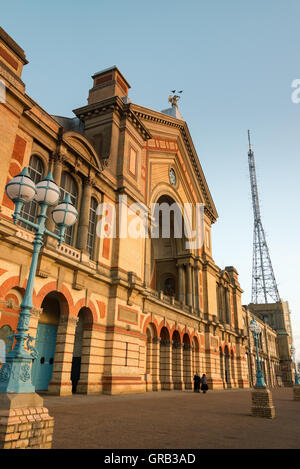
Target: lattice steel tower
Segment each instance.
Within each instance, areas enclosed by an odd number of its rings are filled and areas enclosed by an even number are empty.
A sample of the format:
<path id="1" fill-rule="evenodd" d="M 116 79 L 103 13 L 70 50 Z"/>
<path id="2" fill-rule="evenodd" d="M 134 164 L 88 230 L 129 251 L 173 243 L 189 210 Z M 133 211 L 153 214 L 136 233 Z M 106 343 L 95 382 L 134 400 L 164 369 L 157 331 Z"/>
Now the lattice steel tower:
<path id="1" fill-rule="evenodd" d="M 254 155 L 250 140 L 250 131 L 248 130 L 249 151 L 248 154 L 249 169 L 254 217 L 253 255 L 252 282 L 252 295 L 251 302 L 256 304 L 267 303 L 272 303 L 279 302 L 280 300 L 278 289 L 273 270 L 270 256 L 261 219 L 258 194 Z"/>

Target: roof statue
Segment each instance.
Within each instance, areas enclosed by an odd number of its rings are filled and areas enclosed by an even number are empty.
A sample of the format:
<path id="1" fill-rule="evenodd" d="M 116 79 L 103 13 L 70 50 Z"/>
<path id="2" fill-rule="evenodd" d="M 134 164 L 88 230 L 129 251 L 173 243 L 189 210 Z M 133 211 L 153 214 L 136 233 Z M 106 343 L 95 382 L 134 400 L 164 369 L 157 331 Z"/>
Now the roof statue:
<path id="1" fill-rule="evenodd" d="M 173 96 L 171 95 L 169 95 L 168 100 L 172 105 L 172 107 L 174 106 L 178 108 L 178 106 L 177 102 L 179 101 L 180 97 L 180 96 L 175 94 L 176 92 L 176 90 L 172 90 Z M 178 93 L 182 93 L 184 91 L 182 90 L 180 91 L 178 91 Z"/>
<path id="2" fill-rule="evenodd" d="M 179 95 L 184 91 L 182 90 L 178 91 L 176 95 L 176 90 L 171 90 L 171 93 L 168 98 L 168 102 L 171 103 L 171 107 L 167 109 L 160 111 L 163 113 L 177 119 L 183 120 L 183 118 L 178 108 L 178 102 L 181 96 Z"/>

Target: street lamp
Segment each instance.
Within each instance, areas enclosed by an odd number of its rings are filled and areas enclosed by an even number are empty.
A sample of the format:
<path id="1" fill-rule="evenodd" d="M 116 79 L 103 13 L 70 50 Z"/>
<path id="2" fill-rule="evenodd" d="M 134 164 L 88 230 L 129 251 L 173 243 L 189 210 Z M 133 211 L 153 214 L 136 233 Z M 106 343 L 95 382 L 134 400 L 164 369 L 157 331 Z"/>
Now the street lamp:
<path id="1" fill-rule="evenodd" d="M 54 181 L 50 172 L 42 181 L 35 185 L 28 172 L 28 168 L 24 168 L 21 173 L 8 182 L 5 188 L 7 196 L 15 203 L 15 210 L 12 216 L 15 224 L 20 220 L 35 230 L 35 234 L 32 258 L 28 280 L 24 298 L 21 304 L 21 310 L 17 327 L 17 333 L 12 333 L 11 340 L 11 345 L 5 361 L 0 371 L 0 392 L 13 393 L 29 393 L 36 392 L 31 380 L 31 365 L 32 359 L 36 358 L 37 354 L 35 349 L 32 345 L 33 338 L 28 333 L 30 316 L 30 312 L 33 306 L 32 298 L 39 253 L 43 243 L 43 238 L 45 234 L 57 239 L 60 246 L 64 238 L 64 232 L 67 226 L 71 226 L 76 222 L 78 215 L 77 211 L 70 201 L 69 194 L 53 211 L 53 218 L 59 229 L 58 235 L 46 229 L 45 224 L 47 217 L 46 212 L 50 206 L 57 204 L 60 196 L 60 190 Z M 39 205 L 38 223 L 34 223 L 23 218 L 20 214 L 24 203 L 28 203 L 34 199 Z"/>
<path id="2" fill-rule="evenodd" d="M 295 385 L 300 385 L 300 381 L 299 376 L 297 370 L 295 358 L 295 352 L 296 350 L 294 346 L 292 344 L 290 348 L 290 349 L 292 357 L 293 363 L 294 361 L 295 373 Z"/>
<path id="3" fill-rule="evenodd" d="M 266 383 L 265 383 L 263 374 L 261 368 L 259 356 L 258 345 L 258 339 L 260 332 L 261 334 L 261 329 L 260 325 L 256 322 L 254 318 L 252 318 L 252 319 L 249 326 L 250 331 L 252 332 L 256 348 L 257 369 L 256 378 L 256 382 L 255 387 L 266 387 Z"/>

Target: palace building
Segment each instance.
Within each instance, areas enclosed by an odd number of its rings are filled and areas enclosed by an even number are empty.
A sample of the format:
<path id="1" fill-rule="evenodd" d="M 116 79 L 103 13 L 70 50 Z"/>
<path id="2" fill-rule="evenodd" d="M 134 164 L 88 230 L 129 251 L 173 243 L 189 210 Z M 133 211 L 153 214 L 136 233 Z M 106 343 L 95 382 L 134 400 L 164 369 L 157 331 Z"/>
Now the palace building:
<path id="1" fill-rule="evenodd" d="M 15 206 L 5 193 L 5 184 L 25 167 L 36 184 L 51 171 L 63 197 L 68 193 L 79 214 L 77 223 L 66 230 L 65 242 L 60 246 L 49 236 L 44 239 L 34 286 L 34 294 L 29 333 L 34 337 L 38 356 L 32 365 L 32 377 L 36 390 L 62 395 L 76 393 L 139 393 L 148 391 L 192 389 L 194 372 L 206 373 L 210 389 L 250 387 L 253 383 L 255 349 L 248 328 L 251 317 L 249 310 L 242 306 L 237 270 L 232 266 L 221 268 L 213 261 L 212 231 L 218 215 L 188 128 L 179 111 L 175 97 L 170 100 L 171 107 L 160 112 L 133 103 L 128 97 L 129 83 L 116 66 L 94 74 L 87 104 L 73 111 L 74 118 L 50 115 L 27 94 L 22 78 L 22 68 L 27 62 L 23 49 L 0 27 L 0 78 L 5 87 L 5 96 L 0 105 L 0 337 L 5 340 L 16 329 L 20 307 L 26 286 L 32 253 L 33 231 L 23 223 L 13 224 L 12 215 Z M 146 208 L 145 224 L 147 234 L 151 223 L 151 206 L 156 203 L 170 208 L 170 236 L 162 236 L 161 217 L 157 221 L 158 237 L 120 236 L 120 212 L 125 213 L 129 223 Z M 190 229 L 195 230 L 197 221 L 195 209 L 197 204 L 204 208 L 201 226 L 202 244 L 189 247 L 184 237 L 176 237 L 173 204 L 183 209 L 186 203 L 193 207 L 190 219 Z M 262 345 L 267 351 L 264 356 L 270 386 L 282 384 L 278 380 L 280 360 L 276 343 L 277 335 L 270 325 L 261 320 L 265 332 Z M 37 202 L 33 201 L 22 207 L 22 217 L 34 222 L 38 211 Z M 50 215 L 47 221 L 48 230 L 55 231 L 55 226 Z"/>

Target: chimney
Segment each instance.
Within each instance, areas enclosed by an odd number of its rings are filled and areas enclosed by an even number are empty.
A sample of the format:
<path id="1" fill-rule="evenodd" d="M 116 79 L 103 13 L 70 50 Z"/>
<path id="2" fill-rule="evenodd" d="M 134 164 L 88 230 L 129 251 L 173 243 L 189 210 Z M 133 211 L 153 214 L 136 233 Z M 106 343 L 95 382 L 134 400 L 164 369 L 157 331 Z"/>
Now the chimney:
<path id="1" fill-rule="evenodd" d="M 121 98 L 128 96 L 128 92 L 130 85 L 121 73 L 116 66 L 114 66 L 97 73 L 92 76 L 94 81 L 93 86 L 89 91 L 88 104 L 92 104 L 110 97 L 117 96 Z"/>
<path id="2" fill-rule="evenodd" d="M 0 27 L 0 62 L 3 62 L 7 69 L 20 78 L 22 74 L 23 66 L 27 64 L 28 62 L 25 56 L 24 50 L 8 35 L 4 29 Z"/>

